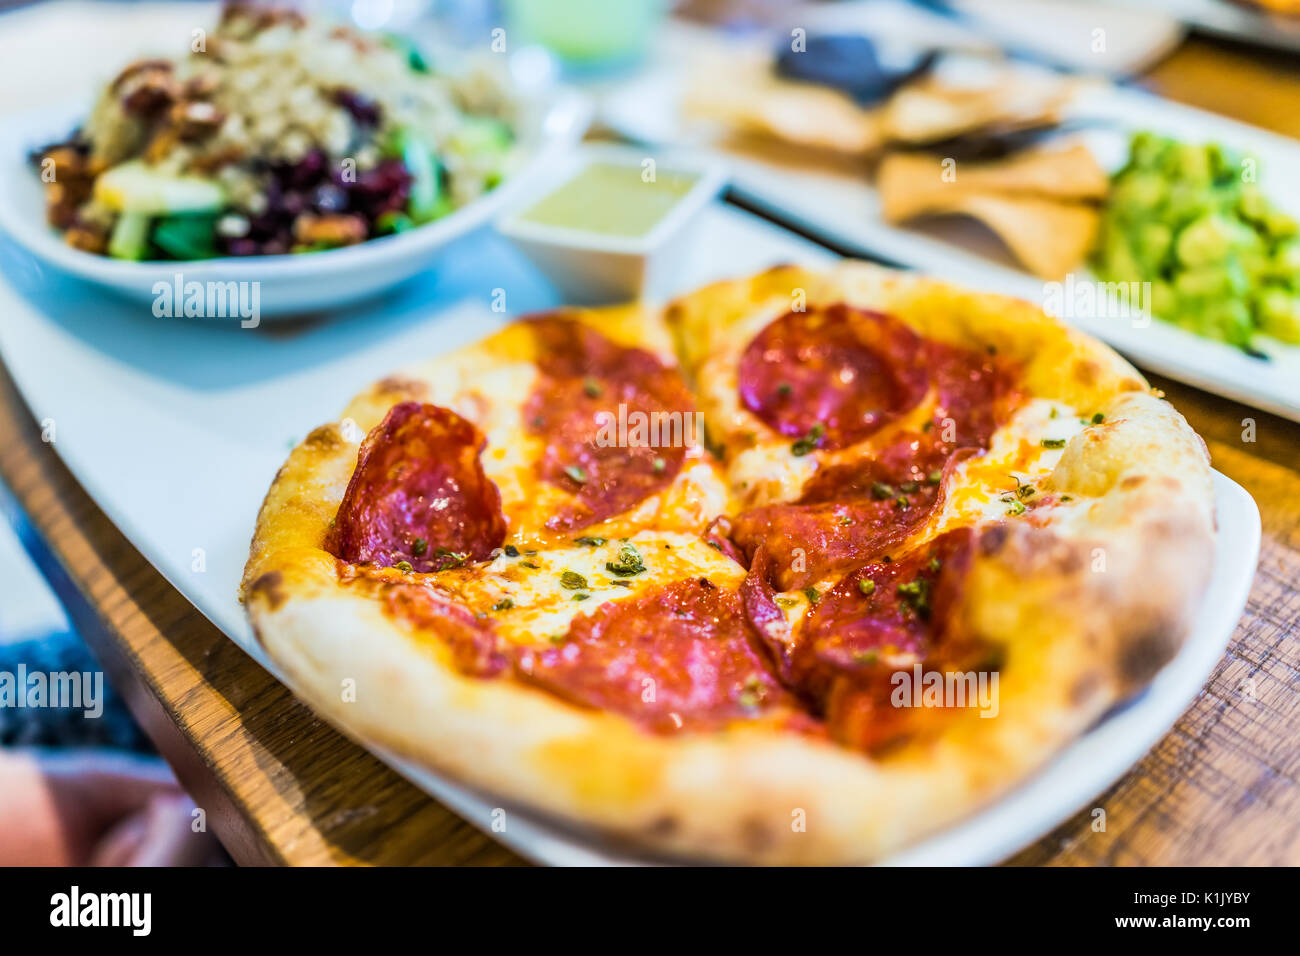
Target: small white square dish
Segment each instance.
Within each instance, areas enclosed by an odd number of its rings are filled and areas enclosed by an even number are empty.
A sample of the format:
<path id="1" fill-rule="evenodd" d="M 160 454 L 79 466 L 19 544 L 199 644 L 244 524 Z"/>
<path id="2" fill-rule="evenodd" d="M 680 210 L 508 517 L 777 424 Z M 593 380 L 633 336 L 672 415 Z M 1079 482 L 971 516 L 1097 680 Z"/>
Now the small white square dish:
<path id="1" fill-rule="evenodd" d="M 588 304 L 658 297 L 691 254 L 692 234 L 686 227 L 727 182 L 726 166 L 717 159 L 609 145 L 590 145 L 574 152 L 543 179 L 538 179 L 531 196 L 497 221 L 497 229 L 575 303 Z"/>

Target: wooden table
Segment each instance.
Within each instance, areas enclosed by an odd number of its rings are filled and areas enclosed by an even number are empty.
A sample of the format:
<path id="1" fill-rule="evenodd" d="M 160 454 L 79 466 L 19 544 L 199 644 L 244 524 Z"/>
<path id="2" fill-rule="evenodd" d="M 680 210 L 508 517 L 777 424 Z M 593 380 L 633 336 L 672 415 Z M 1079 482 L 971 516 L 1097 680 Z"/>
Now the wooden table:
<path id="1" fill-rule="evenodd" d="M 142 558 L 82 490 L 46 443 L 6 372 L 0 369 L 0 475 L 48 548 L 52 576 L 74 618 L 142 724 L 207 815 L 213 830 L 239 863 L 513 864 L 520 858 L 448 811 L 318 719 L 206 620 Z M 1220 398 L 1156 379 L 1208 443 L 1216 466 L 1254 495 L 1263 517 L 1263 550 L 1247 610 L 1207 686 L 1159 746 L 1092 805 L 1106 808 L 1107 831 L 1094 833 L 1090 806 L 1010 861 L 1027 864 L 1300 864 L 1300 448 L 1300 426 Z M 1300 62 L 1192 40 L 1150 74 L 1146 82 L 1162 94 L 1300 138 Z M 1243 441 L 1245 419 L 1255 420 L 1255 442 Z"/>

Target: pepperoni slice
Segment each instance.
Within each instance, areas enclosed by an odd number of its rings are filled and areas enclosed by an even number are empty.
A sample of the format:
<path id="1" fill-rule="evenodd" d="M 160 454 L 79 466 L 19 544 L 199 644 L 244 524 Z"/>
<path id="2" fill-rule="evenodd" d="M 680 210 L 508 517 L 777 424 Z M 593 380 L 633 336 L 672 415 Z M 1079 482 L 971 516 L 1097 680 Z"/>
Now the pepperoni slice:
<path id="1" fill-rule="evenodd" d="M 780 434 L 795 437 L 819 436 L 816 447 L 834 449 L 857 443 L 921 402 L 929 386 L 924 366 L 925 343 L 913 330 L 890 316 L 837 304 L 824 309 L 788 313 L 767 325 L 746 348 L 739 361 L 739 392 L 743 405 Z"/>
<path id="2" fill-rule="evenodd" d="M 964 450 L 911 464 L 888 455 L 819 473 L 798 503 L 768 505 L 743 512 L 731 521 L 731 540 L 751 558 L 762 545 L 771 567 L 770 577 L 781 590 L 801 589 L 831 574 L 842 572 L 895 548 L 927 523 L 940 504 L 948 473 L 972 451 Z M 943 461 L 942 467 L 923 471 L 936 460 Z"/>
<path id="3" fill-rule="evenodd" d="M 694 439 L 694 402 L 681 377 L 644 349 L 620 347 L 595 330 L 558 314 L 528 320 L 538 347 L 537 365 L 542 374 L 524 410 L 529 430 L 543 439 L 546 448 L 536 467 L 539 478 L 573 495 L 547 520 L 547 528 L 559 531 L 576 530 L 621 513 L 672 484 L 682 466 L 688 443 Z"/>
<path id="4" fill-rule="evenodd" d="M 457 669 L 472 676 L 485 677 L 497 676 L 507 668 L 509 661 L 501 649 L 501 643 L 490 620 L 480 618 L 448 596 L 431 588 L 418 585 L 392 585 L 385 594 L 385 606 L 388 612 L 419 630 L 434 633 L 449 646 Z"/>
<path id="5" fill-rule="evenodd" d="M 940 492 L 948 472 L 962 459 L 986 448 L 995 430 L 1019 400 L 1014 369 L 986 354 L 917 338 L 927 384 L 921 391 L 934 390 L 935 407 L 924 430 L 900 434 L 892 443 L 859 460 L 823 467 L 807 481 L 797 502 L 764 506 L 740 514 L 732 520 L 732 539 L 751 559 L 762 542 L 774 567 L 773 579 L 782 590 L 804 587 L 832 573 L 844 571 L 897 546 L 926 523 L 940 503 Z M 818 335 L 841 336 L 835 329 L 824 329 Z"/>
<path id="6" fill-rule="evenodd" d="M 831 738 L 873 753 L 915 731 L 918 714 L 893 707 L 889 700 L 895 660 L 901 655 L 926 662 L 927 669 L 950 663 L 968 663 L 980 649 L 952 625 L 952 611 L 959 598 L 974 545 L 974 533 L 967 527 L 945 533 L 894 561 L 866 564 L 846 576 L 814 605 L 797 630 L 774 623 L 782 618 L 769 582 L 770 567 L 761 551 L 742 588 L 746 613 L 756 630 L 763 634 L 783 683 L 812 704 L 816 712 L 825 716 Z"/>
<path id="7" fill-rule="evenodd" d="M 524 678 L 575 703 L 621 714 L 659 733 L 713 727 L 732 719 L 750 718 L 790 699 L 753 647 L 738 593 L 701 578 L 675 582 L 631 598 L 603 604 L 590 616 L 578 615 L 561 645 L 522 650 L 516 662 L 517 672 Z"/>
<path id="8" fill-rule="evenodd" d="M 358 463 L 341 502 L 326 548 L 338 557 L 353 564 L 367 562 L 389 567 L 405 560 L 415 571 L 432 572 L 470 561 L 486 560 L 503 541 L 507 530 L 498 489 L 485 475 L 478 457 L 487 442 L 477 427 L 446 408 L 408 401 L 393 407 L 380 425 L 370 432 L 360 447 Z"/>

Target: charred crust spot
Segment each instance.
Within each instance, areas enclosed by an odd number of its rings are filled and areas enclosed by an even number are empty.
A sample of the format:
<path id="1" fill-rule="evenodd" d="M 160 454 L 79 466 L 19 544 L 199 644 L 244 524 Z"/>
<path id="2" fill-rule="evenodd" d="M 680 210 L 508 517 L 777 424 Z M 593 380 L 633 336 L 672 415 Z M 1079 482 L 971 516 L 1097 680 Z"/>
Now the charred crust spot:
<path id="1" fill-rule="evenodd" d="M 325 449 L 332 449 L 343 445 L 343 440 L 336 426 L 332 425 L 322 425 L 310 432 L 303 444 Z"/>
<path id="2" fill-rule="evenodd" d="M 741 821 L 739 829 L 739 834 L 743 845 L 751 852 L 760 853 L 771 847 L 773 843 L 773 838 L 770 828 L 762 819 L 755 817 L 748 817 Z"/>
<path id="3" fill-rule="evenodd" d="M 1005 546 L 1010 533 L 1008 526 L 1001 524 L 995 524 L 983 530 L 980 535 L 979 542 L 979 547 L 982 554 L 989 556 L 996 554 Z"/>
<path id="4" fill-rule="evenodd" d="M 414 399 L 422 398 L 428 395 L 428 387 L 426 383 L 396 376 L 389 376 L 378 382 L 374 387 L 374 393 L 379 396 L 401 395 Z"/>
<path id="5" fill-rule="evenodd" d="M 670 814 L 664 814 L 653 820 L 646 829 L 647 834 L 654 837 L 663 838 L 670 837 L 678 831 L 679 825 L 677 818 Z"/>
<path id="6" fill-rule="evenodd" d="M 1174 635 L 1167 626 L 1159 625 L 1150 628 L 1127 641 L 1121 649 L 1117 662 L 1120 675 L 1125 684 L 1140 685 L 1149 681 L 1170 658 L 1175 647 Z"/>
<path id="7" fill-rule="evenodd" d="M 248 593 L 250 597 L 261 597 L 266 603 L 268 610 L 275 611 L 282 606 L 287 596 L 283 588 L 283 574 L 279 571 L 270 571 L 259 576 L 249 585 Z"/>
<path id="8" fill-rule="evenodd" d="M 1084 385 L 1092 385 L 1097 382 L 1100 369 L 1096 363 L 1089 359 L 1083 359 L 1076 362 L 1073 367 L 1072 371 L 1074 379 L 1078 382 Z"/>
<path id="9" fill-rule="evenodd" d="M 1068 693 L 1069 702 L 1072 706 L 1079 707 L 1085 704 L 1097 691 L 1101 685 L 1101 677 L 1096 671 L 1089 671 L 1079 676 L 1072 684 Z"/>

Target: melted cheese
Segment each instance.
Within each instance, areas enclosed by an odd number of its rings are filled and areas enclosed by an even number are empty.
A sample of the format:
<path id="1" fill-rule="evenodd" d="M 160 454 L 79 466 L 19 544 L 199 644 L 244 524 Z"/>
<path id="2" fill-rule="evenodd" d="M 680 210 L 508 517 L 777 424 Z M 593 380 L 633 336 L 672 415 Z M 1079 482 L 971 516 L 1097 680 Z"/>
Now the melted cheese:
<path id="1" fill-rule="evenodd" d="M 943 508 L 932 523 L 935 533 L 953 527 L 1015 517 L 1023 513 L 1023 507 L 1041 492 L 1042 483 L 1053 471 L 1063 452 L 1063 445 L 1087 427 L 1075 411 L 1062 403 L 1043 399 L 1034 399 L 1021 406 L 1007 423 L 996 432 L 986 453 L 958 465 L 948 480 Z M 1062 447 L 1048 447 L 1060 443 Z"/>
<path id="2" fill-rule="evenodd" d="M 599 545 L 573 544 L 563 548 L 520 552 L 515 558 L 502 553 L 489 564 L 442 577 L 443 582 L 451 585 L 475 612 L 489 614 L 505 639 L 534 644 L 539 636 L 563 635 L 577 614 L 592 614 L 603 602 L 629 599 L 647 588 L 658 588 L 672 581 L 705 576 L 719 587 L 738 587 L 746 571 L 695 535 L 680 533 L 643 532 L 626 539 L 610 539 Z M 620 550 L 627 544 L 636 549 L 646 570 L 623 577 L 607 569 L 607 563 L 619 563 Z"/>

